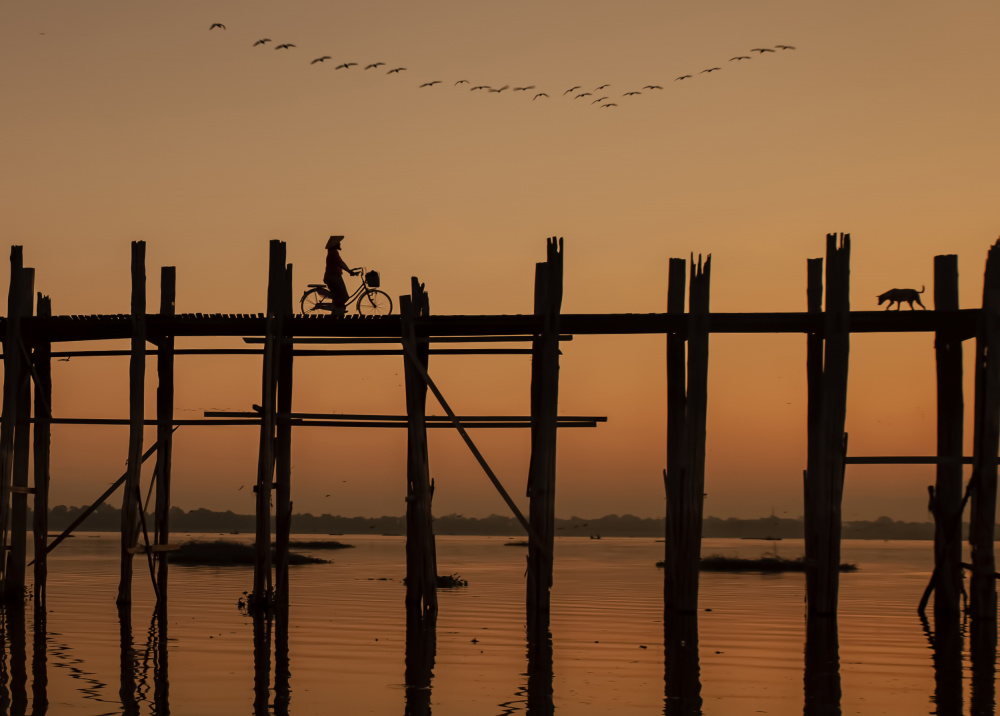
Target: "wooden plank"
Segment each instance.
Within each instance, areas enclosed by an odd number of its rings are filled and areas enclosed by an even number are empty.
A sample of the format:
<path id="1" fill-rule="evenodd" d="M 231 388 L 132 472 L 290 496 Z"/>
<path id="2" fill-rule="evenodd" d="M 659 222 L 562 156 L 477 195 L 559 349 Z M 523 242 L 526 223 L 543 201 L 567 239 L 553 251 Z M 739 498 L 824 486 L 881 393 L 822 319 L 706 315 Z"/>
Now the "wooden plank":
<path id="1" fill-rule="evenodd" d="M 157 545 L 167 545 L 170 533 L 169 517 L 171 502 L 173 414 L 174 404 L 174 354 L 175 338 L 171 335 L 165 335 L 161 339 L 157 353 L 157 370 L 158 382 L 156 396 L 157 463 L 154 473 L 156 477 L 156 498 L 154 518 L 154 536 Z M 176 267 L 161 267 L 160 296 L 160 316 L 174 315 L 176 308 Z M 161 604 L 167 604 L 169 588 L 169 558 L 164 554 L 157 560 L 157 574 L 158 598 Z"/>

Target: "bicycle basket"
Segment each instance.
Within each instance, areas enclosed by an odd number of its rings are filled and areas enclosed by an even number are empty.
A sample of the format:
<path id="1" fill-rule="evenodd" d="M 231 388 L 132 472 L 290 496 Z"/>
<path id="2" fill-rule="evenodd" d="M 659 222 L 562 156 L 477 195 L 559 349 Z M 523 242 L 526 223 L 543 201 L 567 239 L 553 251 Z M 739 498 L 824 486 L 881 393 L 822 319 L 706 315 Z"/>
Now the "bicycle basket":
<path id="1" fill-rule="evenodd" d="M 369 270 L 365 276 L 365 280 L 368 286 L 374 288 L 380 288 L 380 277 L 378 272 L 374 270 Z"/>

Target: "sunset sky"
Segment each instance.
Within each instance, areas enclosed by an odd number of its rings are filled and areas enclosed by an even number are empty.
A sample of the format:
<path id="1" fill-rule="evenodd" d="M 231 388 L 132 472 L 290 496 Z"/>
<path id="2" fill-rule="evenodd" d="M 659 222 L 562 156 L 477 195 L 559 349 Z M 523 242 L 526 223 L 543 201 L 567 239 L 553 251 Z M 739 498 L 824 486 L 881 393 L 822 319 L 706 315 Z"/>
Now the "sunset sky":
<path id="1" fill-rule="evenodd" d="M 57 314 L 127 313 L 131 240 L 145 240 L 150 311 L 158 306 L 160 266 L 177 266 L 177 312 L 263 312 L 269 239 L 286 240 L 297 286 L 322 280 L 326 236 L 343 233 L 346 262 L 380 270 L 389 295 L 406 294 L 413 274 L 426 283 L 433 312 L 443 314 L 530 313 L 535 262 L 545 259 L 545 237 L 565 237 L 565 313 L 665 311 L 668 259 L 711 253 L 713 311 L 792 311 L 805 309 L 806 259 L 823 255 L 826 232 L 851 233 L 853 309 L 877 310 L 875 295 L 893 287 L 926 287 L 923 302 L 931 309 L 934 254 L 958 253 L 963 308 L 980 305 L 985 253 L 1000 232 L 1000 66 L 995 57 L 1000 7 L 994 0 L 818 3 L 786 0 L 469 2 L 237 1 L 10 1 L 0 11 L 0 197 L 0 230 L 6 245 L 18 244 Z M 662 516 L 665 437 L 664 337 L 581 336 L 562 346 L 560 413 L 609 416 L 597 429 L 562 431 L 558 458 L 557 515 L 624 514 Z M 805 336 L 712 336 L 710 340 L 706 514 L 722 517 L 799 516 L 805 455 Z M 853 336 L 848 422 L 852 455 L 934 453 L 934 338 L 929 335 Z M 405 489 L 405 431 L 303 428 L 293 433 L 294 510 L 351 515 L 402 514 Z M 255 428 L 180 428 L 175 437 L 174 502 L 179 506 L 252 512 L 257 437 Z M 402 358 L 304 358 L 296 363 L 296 412 L 403 413 Z M 529 361 L 526 356 L 431 358 L 430 373 L 459 414 L 528 414 Z M 54 427 L 52 504 L 88 504 L 125 470 L 126 427 Z M 177 358 L 176 418 L 199 417 L 204 410 L 247 410 L 260 399 L 260 359 L 253 357 Z M 128 358 L 77 359 L 54 363 L 54 414 L 63 417 L 128 417 Z M 930 467 L 849 467 L 843 518 L 925 520 Z M 507 510 L 456 434 L 439 429 L 430 435 L 436 512 L 482 516 Z M 528 432 L 479 430 L 472 435 L 509 491 L 524 505 Z M 241 347 L 239 340 L 180 341 L 177 347 Z M 156 374 L 150 361 L 146 414 L 151 416 Z M 967 445 L 971 455 L 971 382 L 967 380 Z"/>

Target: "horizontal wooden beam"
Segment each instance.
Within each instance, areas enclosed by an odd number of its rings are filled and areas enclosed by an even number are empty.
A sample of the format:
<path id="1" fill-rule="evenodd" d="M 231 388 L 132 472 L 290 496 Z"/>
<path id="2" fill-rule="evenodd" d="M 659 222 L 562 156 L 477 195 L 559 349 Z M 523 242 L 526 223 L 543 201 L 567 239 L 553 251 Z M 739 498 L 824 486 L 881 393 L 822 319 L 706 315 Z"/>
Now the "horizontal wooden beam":
<path id="1" fill-rule="evenodd" d="M 845 458 L 845 464 L 893 465 L 900 464 L 924 464 L 928 465 L 951 464 L 958 462 L 962 464 L 972 464 L 972 457 L 963 457 L 959 458 L 951 457 L 925 456 L 849 456 Z"/>
<path id="2" fill-rule="evenodd" d="M 347 427 L 406 428 L 409 424 L 404 420 L 378 420 L 376 415 L 363 420 L 310 420 L 295 418 L 286 418 L 291 426 L 316 427 Z M 259 418 L 249 417 L 242 419 L 175 419 L 169 424 L 177 426 L 258 426 L 262 423 Z M 51 424 L 76 425 L 126 426 L 130 424 L 129 419 L 95 418 L 52 418 L 45 421 Z M 531 428 L 531 422 L 478 420 L 462 424 L 469 428 Z M 598 422 L 605 422 L 606 418 L 586 418 L 582 419 L 564 419 L 559 422 L 559 427 L 596 427 Z M 427 428 L 452 428 L 451 422 L 429 422 Z M 159 423 L 154 419 L 145 419 L 142 424 L 153 426 Z"/>
<path id="3" fill-rule="evenodd" d="M 408 419 L 406 415 L 370 414 L 312 413 L 292 412 L 287 414 L 279 413 L 278 418 L 299 419 L 347 420 L 404 421 Z M 494 422 L 518 422 L 531 423 L 531 416 L 457 416 L 461 422 L 489 421 Z M 227 418 L 235 418 L 239 417 L 252 418 L 260 416 L 256 411 L 204 411 L 204 417 Z M 559 416 L 558 419 L 566 421 L 607 422 L 607 416 Z M 451 422 L 450 416 L 428 415 L 423 419 L 428 422 Z"/>

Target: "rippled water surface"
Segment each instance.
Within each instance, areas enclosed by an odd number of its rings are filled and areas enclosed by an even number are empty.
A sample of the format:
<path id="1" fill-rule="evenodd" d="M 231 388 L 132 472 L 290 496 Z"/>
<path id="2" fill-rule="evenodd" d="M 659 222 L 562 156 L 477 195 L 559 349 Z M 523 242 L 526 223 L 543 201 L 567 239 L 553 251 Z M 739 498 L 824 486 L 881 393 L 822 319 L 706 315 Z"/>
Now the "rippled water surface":
<path id="1" fill-rule="evenodd" d="M 419 689 L 419 669 L 411 672 L 407 689 L 404 537 L 337 536 L 355 549 L 306 553 L 333 559 L 332 563 L 291 567 L 291 604 L 287 619 L 252 619 L 237 608 L 237 599 L 251 586 L 251 569 L 171 566 L 167 619 L 157 624 L 146 562 L 137 557 L 131 623 L 120 621 L 115 605 L 119 569 L 117 536 L 82 533 L 51 554 L 46 621 L 41 626 L 29 604 L 23 618 L 8 610 L 4 618 L 3 712 L 44 714 L 393 714 L 613 714 L 786 714 L 821 713 L 870 714 L 992 713 L 992 688 L 972 695 L 967 638 L 958 649 L 955 663 L 935 671 L 935 654 L 915 610 L 933 565 L 930 542 L 844 542 L 843 559 L 858 564 L 858 572 L 841 575 L 840 616 L 832 637 L 810 669 L 821 678 L 807 680 L 804 575 L 701 573 L 700 610 L 678 662 L 665 647 L 662 599 L 663 544 L 651 539 L 557 539 L 551 622 L 551 657 L 533 661 L 530 679 L 524 618 L 525 550 L 497 537 L 438 537 L 438 572 L 466 578 L 469 587 L 441 591 L 436 632 L 420 643 L 431 685 Z M 774 549 L 784 558 L 802 555 L 802 541 L 705 540 L 702 552 L 755 557 Z M 939 705 L 951 682 L 957 694 Z M 829 637 L 809 636 L 814 645 Z"/>

